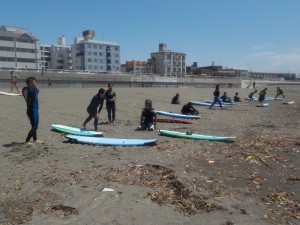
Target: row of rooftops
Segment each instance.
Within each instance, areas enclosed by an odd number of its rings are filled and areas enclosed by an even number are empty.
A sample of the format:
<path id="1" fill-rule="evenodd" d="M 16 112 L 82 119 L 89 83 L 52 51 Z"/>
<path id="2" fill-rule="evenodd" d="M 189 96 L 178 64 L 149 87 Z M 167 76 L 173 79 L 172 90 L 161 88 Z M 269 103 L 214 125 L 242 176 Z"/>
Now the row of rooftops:
<path id="1" fill-rule="evenodd" d="M 12 38 L 23 39 L 25 40 L 29 38 L 33 41 L 38 41 L 38 39 L 26 30 L 27 29 L 21 28 L 10 26 L 1 26 L 0 29 L 0 36 L 5 37 Z"/>

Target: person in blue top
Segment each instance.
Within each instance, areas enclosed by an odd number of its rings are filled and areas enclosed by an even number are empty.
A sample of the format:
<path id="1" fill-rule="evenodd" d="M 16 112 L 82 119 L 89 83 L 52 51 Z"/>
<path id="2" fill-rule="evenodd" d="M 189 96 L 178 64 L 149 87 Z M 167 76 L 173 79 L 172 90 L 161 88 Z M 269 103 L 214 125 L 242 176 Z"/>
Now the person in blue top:
<path id="1" fill-rule="evenodd" d="M 178 92 L 172 99 L 171 103 L 174 104 L 180 104 L 179 97 L 180 96 Z"/>
<path id="2" fill-rule="evenodd" d="M 26 80 L 27 87 L 23 88 L 22 93 L 26 101 L 27 105 L 27 114 L 31 124 L 31 129 L 28 134 L 26 140 L 25 144 L 29 145 L 30 143 L 31 138 L 33 138 L 34 143 L 38 143 L 42 141 L 37 140 L 37 132 L 39 120 L 39 105 L 38 100 L 39 90 L 36 84 L 36 80 L 35 77 L 28 77 Z"/>
<path id="3" fill-rule="evenodd" d="M 140 121 L 140 125 L 138 128 L 138 130 L 143 130 L 154 131 L 152 130 L 156 129 L 157 117 L 155 111 L 152 107 L 152 101 L 147 99 L 146 101 L 145 99 L 145 107 L 142 111 Z"/>
<path id="4" fill-rule="evenodd" d="M 220 85 L 216 85 L 216 87 L 214 93 L 213 92 L 214 97 L 214 101 L 209 108 L 209 109 L 213 109 L 212 108 L 216 102 L 217 103 L 220 105 L 221 109 L 223 109 L 222 107 L 222 103 L 219 98 L 220 96 L 220 89 L 219 91 Z"/>
<path id="5" fill-rule="evenodd" d="M 86 129 L 86 125 L 93 117 L 94 119 L 94 128 L 96 132 L 98 130 L 97 125 L 98 127 L 99 114 L 101 111 L 103 106 L 105 90 L 102 88 L 100 88 L 97 95 L 96 93 L 95 97 L 94 95 L 90 103 L 87 108 L 87 112 L 89 113 L 89 116 L 88 116 L 83 124 L 84 129 Z M 100 106 L 97 112 L 97 109 L 100 104 Z"/>
<path id="6" fill-rule="evenodd" d="M 116 104 L 115 102 L 116 98 L 116 94 L 113 90 L 113 84 L 109 83 L 108 86 L 108 90 L 106 90 L 105 95 L 106 103 L 106 107 L 107 109 L 109 122 L 112 124 L 115 124 L 115 120 Z"/>

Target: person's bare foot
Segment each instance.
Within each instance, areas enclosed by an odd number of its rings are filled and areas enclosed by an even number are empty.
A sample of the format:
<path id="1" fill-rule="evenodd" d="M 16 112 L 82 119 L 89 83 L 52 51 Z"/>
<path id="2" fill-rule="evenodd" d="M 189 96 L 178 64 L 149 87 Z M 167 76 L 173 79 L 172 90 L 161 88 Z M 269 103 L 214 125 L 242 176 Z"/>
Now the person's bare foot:
<path id="1" fill-rule="evenodd" d="M 33 142 L 39 144 L 40 143 L 44 143 L 44 142 L 40 140 L 37 140 Z"/>
<path id="2" fill-rule="evenodd" d="M 24 144 L 27 146 L 32 146 L 34 144 L 31 142 L 25 142 Z"/>

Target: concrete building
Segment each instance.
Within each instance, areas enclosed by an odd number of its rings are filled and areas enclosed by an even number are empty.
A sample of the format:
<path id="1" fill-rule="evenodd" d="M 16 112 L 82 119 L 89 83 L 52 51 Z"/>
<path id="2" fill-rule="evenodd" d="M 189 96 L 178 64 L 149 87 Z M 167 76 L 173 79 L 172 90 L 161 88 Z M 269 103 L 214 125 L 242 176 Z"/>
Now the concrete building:
<path id="1" fill-rule="evenodd" d="M 72 70 L 71 46 L 66 45 L 66 39 L 63 35 L 58 38 L 58 43 L 54 45 L 41 45 L 40 50 L 41 52 L 42 68 L 46 69 L 65 70 Z"/>
<path id="2" fill-rule="evenodd" d="M 294 73 L 280 73 L 262 72 L 250 72 L 250 77 L 254 79 L 263 79 L 270 80 L 274 79 L 289 80 L 296 80 L 296 74 Z"/>
<path id="3" fill-rule="evenodd" d="M 78 37 L 74 39 L 74 43 L 72 46 L 72 52 L 73 70 L 84 70 L 96 72 L 121 72 L 120 59 L 120 47 L 117 43 L 111 42 L 100 41 L 94 40 L 95 31 L 91 30 L 87 30 L 83 32 L 83 37 Z"/>
<path id="4" fill-rule="evenodd" d="M 7 26 L 0 26 L 0 67 L 14 69 L 12 68 L 27 69 L 40 69 L 42 65 L 41 62 L 40 46 L 38 43 L 38 39 L 26 30 L 27 29 L 22 28 Z"/>
<path id="5" fill-rule="evenodd" d="M 185 76 L 186 74 L 186 54 L 168 50 L 166 44 L 159 44 L 159 51 L 157 52 L 151 53 L 151 58 L 152 72 L 156 74 L 163 74 L 166 76 Z"/>
<path id="6" fill-rule="evenodd" d="M 151 67 L 149 61 L 139 61 L 134 60 L 130 61 L 126 61 L 126 70 L 125 72 L 133 74 L 147 74 L 151 73 Z"/>

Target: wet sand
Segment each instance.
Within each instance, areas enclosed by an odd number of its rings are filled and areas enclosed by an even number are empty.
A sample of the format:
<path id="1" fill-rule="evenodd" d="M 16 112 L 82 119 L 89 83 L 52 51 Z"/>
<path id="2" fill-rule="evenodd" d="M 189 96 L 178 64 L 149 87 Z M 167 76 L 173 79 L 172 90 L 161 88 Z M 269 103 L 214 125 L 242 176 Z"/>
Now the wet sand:
<path id="1" fill-rule="evenodd" d="M 191 131 L 199 134 L 225 136 L 237 136 L 234 143 L 213 142 L 171 138 L 160 136 L 158 131 L 148 132 L 135 131 L 138 125 L 141 111 L 145 98 L 152 99 L 154 109 L 179 113 L 183 104 L 191 100 L 198 101 L 205 99 L 211 99 L 212 89 L 180 88 L 151 89 L 147 88 L 114 88 L 118 95 L 116 126 L 107 124 L 107 115 L 105 105 L 101 113 L 99 130 L 104 131 L 106 137 L 131 138 L 156 138 L 160 140 L 155 146 L 135 147 L 106 147 L 69 143 L 61 134 L 50 131 L 51 124 L 55 123 L 80 127 L 87 115 L 86 108 L 97 89 L 42 89 L 40 95 L 40 121 L 37 138 L 46 142 L 28 147 L 22 144 L 30 128 L 26 113 L 26 106 L 23 97 L 0 96 L 1 115 L 0 160 L 0 224 L 117 224 L 147 225 L 154 224 L 210 224 L 214 225 L 231 224 L 299 224 L 299 203 L 300 199 L 299 176 L 300 162 L 299 158 L 300 144 L 299 138 L 300 96 L 299 86 L 282 86 L 286 96 L 286 101 L 297 101 L 292 105 L 283 105 L 281 101 L 270 101 L 270 106 L 265 108 L 256 107 L 257 102 L 242 101 L 237 107 L 229 107 L 222 111 L 218 109 L 210 110 L 205 107 L 198 107 L 201 119 L 196 121 L 193 125 L 173 123 L 159 123 L 157 128 L 184 132 Z M 178 91 L 182 105 L 171 105 L 170 100 Z M 276 87 L 268 87 L 268 96 L 274 96 Z M 220 89 L 226 92 L 232 97 L 237 89 Z M 238 90 L 243 99 L 250 90 Z M 112 188 L 115 192 L 102 192 L 103 188 Z M 93 129 L 92 120 L 86 128 Z"/>

